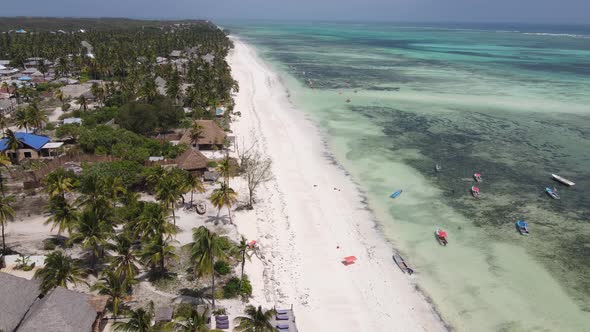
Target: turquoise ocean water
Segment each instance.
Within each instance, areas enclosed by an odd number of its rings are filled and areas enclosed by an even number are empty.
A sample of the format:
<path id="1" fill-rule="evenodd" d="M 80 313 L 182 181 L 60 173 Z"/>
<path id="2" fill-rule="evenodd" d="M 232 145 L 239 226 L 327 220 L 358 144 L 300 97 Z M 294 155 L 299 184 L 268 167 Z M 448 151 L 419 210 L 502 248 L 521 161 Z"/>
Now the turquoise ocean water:
<path id="1" fill-rule="evenodd" d="M 321 24 L 317 23 L 281 24 L 234 23 L 223 26 L 258 49 L 259 54 L 279 72 L 289 90 L 292 101 L 318 124 L 335 156 L 364 191 L 384 233 L 416 269 L 418 286 L 429 296 L 451 328 L 461 331 L 590 331 L 590 27 L 578 26 L 488 25 L 461 25 Z M 469 193 L 474 172 L 482 172 L 481 199 L 474 200 Z M 441 248 L 432 234 L 438 226 L 448 231 L 450 246 Z M 559 173 L 577 183 L 569 189 L 551 181 L 550 173 Z M 518 234 L 514 225 L 519 218 L 529 222 L 531 234 L 526 237 Z M 556 186 L 562 200 L 552 200 L 542 192 L 546 185 Z M 393 201 L 387 196 L 398 188 L 404 193 Z M 442 165 L 442 173 L 434 172 L 435 163 Z"/>

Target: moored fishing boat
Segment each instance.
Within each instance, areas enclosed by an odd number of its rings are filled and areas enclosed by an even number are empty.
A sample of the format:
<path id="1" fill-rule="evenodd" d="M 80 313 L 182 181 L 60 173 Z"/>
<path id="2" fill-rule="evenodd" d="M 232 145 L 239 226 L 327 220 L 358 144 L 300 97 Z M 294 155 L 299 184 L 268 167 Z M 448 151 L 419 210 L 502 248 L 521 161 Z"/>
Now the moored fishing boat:
<path id="1" fill-rule="evenodd" d="M 437 228 L 435 232 L 435 235 L 438 241 L 441 245 L 446 246 L 448 243 L 447 237 L 447 233 L 446 232 L 442 230 Z"/>
<path id="2" fill-rule="evenodd" d="M 556 174 L 552 174 L 552 178 L 557 181 L 565 185 L 570 186 L 574 186 L 575 184 L 575 183 Z"/>
<path id="3" fill-rule="evenodd" d="M 474 173 L 473 178 L 474 178 L 476 182 L 481 182 L 483 181 L 482 178 L 481 174 L 479 173 Z"/>
<path id="4" fill-rule="evenodd" d="M 401 190 L 399 190 L 395 192 L 390 195 L 391 198 L 395 198 L 399 196 L 399 194 L 400 196 L 403 190 L 399 189 Z"/>
<path id="5" fill-rule="evenodd" d="M 560 199 L 560 196 L 558 194 L 556 189 L 554 188 L 547 187 L 546 186 L 545 191 L 551 198 L 556 199 Z"/>
<path id="6" fill-rule="evenodd" d="M 479 187 L 475 186 L 472 186 L 471 188 L 471 192 L 474 198 L 479 198 L 480 196 L 480 191 Z"/>
<path id="7" fill-rule="evenodd" d="M 518 220 L 516 223 L 516 227 L 518 231 L 521 235 L 529 235 L 528 224 L 528 223 L 522 220 Z"/>
<path id="8" fill-rule="evenodd" d="M 410 268 L 405 261 L 402 256 L 398 252 L 394 250 L 393 252 L 393 256 L 392 256 L 394 261 L 402 271 L 402 272 L 410 274 L 414 273 L 413 269 Z"/>
<path id="9" fill-rule="evenodd" d="M 440 172 L 442 169 L 441 165 L 440 164 L 436 164 L 435 166 L 435 170 L 436 172 Z"/>

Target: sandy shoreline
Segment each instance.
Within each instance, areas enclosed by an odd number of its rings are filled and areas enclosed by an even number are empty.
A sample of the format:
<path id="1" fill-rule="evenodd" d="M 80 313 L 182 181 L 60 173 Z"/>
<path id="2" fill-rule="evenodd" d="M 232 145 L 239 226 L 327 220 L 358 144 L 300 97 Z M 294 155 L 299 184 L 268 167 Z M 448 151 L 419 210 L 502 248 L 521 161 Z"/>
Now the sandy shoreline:
<path id="1" fill-rule="evenodd" d="M 374 217 L 363 202 L 363 198 L 350 178 L 330 159 L 318 130 L 304 115 L 290 104 L 286 90 L 275 73 L 257 57 L 254 49 L 235 39 L 236 46 L 228 58 L 233 74 L 240 86 L 235 110 L 242 114 L 232 126 L 239 144 L 250 145 L 255 136 L 258 147 L 267 153 L 273 161 L 274 179 L 259 189 L 258 203 L 254 211 L 237 212 L 236 223 L 239 231 L 248 237 L 259 241 L 266 262 L 255 259 L 246 267 L 254 288 L 254 303 L 270 306 L 277 305 L 293 305 L 300 331 L 383 331 L 387 330 L 412 331 L 444 331 L 445 327 L 432 307 L 416 289 L 411 277 L 404 275 L 392 261 L 390 246 L 375 227 Z M 341 262 L 342 258 L 354 254 L 358 259 L 356 264 L 346 267 Z"/>

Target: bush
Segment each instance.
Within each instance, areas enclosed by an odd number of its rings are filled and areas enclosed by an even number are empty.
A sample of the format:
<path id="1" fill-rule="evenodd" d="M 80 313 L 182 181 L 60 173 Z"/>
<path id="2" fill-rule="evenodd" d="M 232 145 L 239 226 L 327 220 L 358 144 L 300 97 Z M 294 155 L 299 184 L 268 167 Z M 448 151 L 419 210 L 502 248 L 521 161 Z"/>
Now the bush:
<path id="1" fill-rule="evenodd" d="M 231 272 L 231 268 L 227 262 L 223 261 L 216 261 L 214 265 L 214 269 L 218 274 L 222 275 L 226 275 L 230 273 Z"/>
<path id="2" fill-rule="evenodd" d="M 244 277 L 242 284 L 241 289 L 239 289 L 240 279 L 236 277 L 231 278 L 226 284 L 223 288 L 223 297 L 227 299 L 235 297 L 239 295 L 246 297 L 251 296 L 252 292 L 252 287 L 246 275 Z"/>
<path id="3" fill-rule="evenodd" d="M 141 183 L 142 179 L 141 175 L 143 167 L 142 165 L 132 161 L 114 161 L 112 162 L 108 162 L 92 164 L 85 166 L 80 180 L 82 185 L 88 181 L 94 176 L 112 178 L 119 177 L 122 181 L 124 186 L 128 189 Z"/>

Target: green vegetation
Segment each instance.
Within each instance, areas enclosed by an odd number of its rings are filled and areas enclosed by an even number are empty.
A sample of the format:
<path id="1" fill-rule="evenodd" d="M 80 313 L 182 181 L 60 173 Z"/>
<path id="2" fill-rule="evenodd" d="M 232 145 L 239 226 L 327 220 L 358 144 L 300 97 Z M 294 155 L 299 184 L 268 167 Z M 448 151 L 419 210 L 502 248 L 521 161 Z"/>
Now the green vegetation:
<path id="1" fill-rule="evenodd" d="M 241 332 L 275 332 L 276 328 L 272 325 L 271 321 L 277 312 L 273 309 L 271 309 L 264 311 L 261 306 L 257 308 L 249 304 L 244 311 L 245 316 L 236 317 L 235 322 L 237 326 L 234 329 L 234 331 Z"/>
<path id="2" fill-rule="evenodd" d="M 223 298 L 233 298 L 237 296 L 249 297 L 252 293 L 252 287 L 248 278 L 245 275 L 243 281 L 239 278 L 235 277 L 231 278 L 225 285 L 223 288 Z"/>
<path id="3" fill-rule="evenodd" d="M 35 272 L 35 277 L 41 280 L 41 286 L 40 284 L 41 291 L 45 294 L 55 287 L 60 286 L 68 289 L 68 283 L 77 284 L 75 283 L 84 282 L 82 278 L 85 273 L 84 269 L 81 268 L 77 260 L 75 260 L 60 251 L 54 251 L 46 256 L 45 261 L 45 266 Z"/>
<path id="4" fill-rule="evenodd" d="M 229 264 L 225 261 L 222 260 L 215 262 L 214 267 L 215 272 L 219 274 L 220 275 L 226 275 L 230 273 L 231 273 L 231 268 Z"/>
<path id="5" fill-rule="evenodd" d="M 203 135 L 204 128 L 195 124 L 195 119 L 214 119 L 214 109 L 222 105 L 228 110 L 225 119 L 215 120 L 226 129 L 233 104 L 231 92 L 238 89 L 225 58 L 233 45 L 224 32 L 211 23 L 200 21 L 167 22 L 100 19 L 66 19 L 18 18 L 0 20 L 0 32 L 22 28 L 35 34 L 0 33 L 0 59 L 10 59 L 12 66 L 24 68 L 26 62 L 37 61 L 35 67 L 41 72 L 59 78 L 72 78 L 82 82 L 91 80 L 90 91 L 73 97 L 68 88 L 56 83 L 43 83 L 36 86 L 13 87 L 18 106 L 10 118 L 0 117 L 1 129 L 14 125 L 26 131 L 32 130 L 63 139 L 66 143 L 57 153 L 67 152 L 65 160 L 73 160 L 76 173 L 59 168 L 43 178 L 46 221 L 59 235 L 43 242 L 45 250 L 65 249 L 68 254 L 59 250 L 48 253 L 45 267 L 35 274 L 41 280 L 44 294 L 54 288 L 82 282 L 88 272 L 98 279 L 90 288 L 109 297 L 109 306 L 115 317 L 126 316 L 125 321 L 114 324 L 117 331 L 160 331 L 163 326 L 152 326 L 153 307 L 128 310 L 123 299 L 131 295 L 140 275 L 146 272 L 149 281 L 156 285 L 170 281 L 173 286 L 183 286 L 209 276 L 212 283 L 187 291 L 202 299 L 211 295 L 213 310 L 216 297 L 250 296 L 252 288 L 243 271 L 250 249 L 243 238 L 239 245 L 203 226 L 193 229 L 193 243 L 178 249 L 174 237 L 177 232 L 175 211 L 190 193 L 190 205 L 192 209 L 194 192 L 206 192 L 199 176 L 175 167 L 149 166 L 148 157 L 157 155 L 173 160 L 187 150 L 188 145 L 174 145 L 162 137 L 175 137 L 183 132 L 177 128 L 189 129 L 193 142 Z M 231 208 L 237 203 L 237 193 L 228 185 L 237 168 L 227 159 L 210 165 L 219 171 L 224 180 L 209 198 L 219 213 L 226 206 L 231 223 Z M 180 331 L 205 331 L 206 315 L 193 309 L 175 313 L 174 323 L 165 327 Z M 14 218 L 13 196 L 5 196 L 3 185 L 0 200 L 0 223 L 2 227 L 3 253 L 7 253 L 4 232 L 5 224 Z M 63 113 L 60 118 L 81 118 L 81 124 L 48 123 L 45 111 L 61 105 Z M 16 150 L 22 148 L 14 132 L 6 129 L 7 147 Z M 32 161 L 27 160 L 18 166 L 18 170 L 37 167 Z M 154 196 L 155 202 L 142 201 L 139 195 L 146 192 Z M 241 262 L 242 275 L 237 278 L 232 271 Z M 0 156 L 0 164 L 9 165 L 7 158 Z M 188 274 L 190 278 L 176 278 L 177 274 Z M 50 162 L 43 171 L 56 166 Z M 78 260 L 68 256 L 74 251 Z"/>

